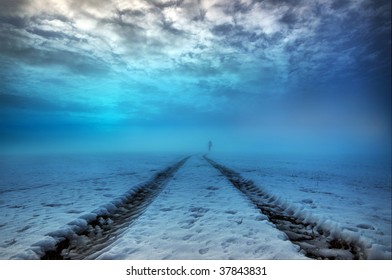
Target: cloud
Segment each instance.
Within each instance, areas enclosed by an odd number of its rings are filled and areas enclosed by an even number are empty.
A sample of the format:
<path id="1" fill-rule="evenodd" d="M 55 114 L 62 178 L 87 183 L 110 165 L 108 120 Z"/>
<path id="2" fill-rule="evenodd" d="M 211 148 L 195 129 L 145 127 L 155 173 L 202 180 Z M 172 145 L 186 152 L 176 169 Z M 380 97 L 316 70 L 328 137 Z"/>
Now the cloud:
<path id="1" fill-rule="evenodd" d="M 33 48 L 15 48 L 13 49 L 8 49 L 2 54 L 23 62 L 32 66 L 47 67 L 58 66 L 69 70 L 75 74 L 87 75 L 94 74 L 94 75 L 101 74 L 106 74 L 110 69 L 106 65 L 95 58 L 75 52 L 61 50 L 48 50 Z"/>
<path id="2" fill-rule="evenodd" d="M 29 4 L 29 1 L 27 0 L 2 0 L 1 2 L 1 6 L 0 15 L 13 15 L 19 13 L 23 8 Z"/>
<path id="3" fill-rule="evenodd" d="M 184 0 L 152 0 L 151 3 L 155 6 L 160 9 L 170 8 L 173 7 L 177 7 L 181 6 L 184 2 Z"/>
<path id="4" fill-rule="evenodd" d="M 128 113 L 146 111 L 154 112 L 164 100 L 174 106 L 187 106 L 191 104 L 200 104 L 199 111 L 241 103 L 245 109 L 251 102 L 266 103 L 276 98 L 299 97 L 302 93 L 330 91 L 329 85 L 344 80 L 352 84 L 365 80 L 362 76 L 366 76 L 370 84 L 376 84 L 375 77 L 390 66 L 390 1 L 351 0 L 344 1 L 326 0 L 276 1 L 238 0 L 234 1 L 214 0 L 142 1 L 44 0 L 40 1 L 3 1 L 0 17 L 0 59 L 3 64 L 1 83 L 2 92 L 29 96 L 33 93 L 47 97 L 48 92 L 38 93 L 43 89 L 50 88 L 53 98 L 77 100 L 82 104 L 89 102 L 113 104 L 127 104 L 133 108 Z M 355 90 L 354 86 L 345 85 L 340 88 Z M 27 91 L 24 80 L 32 83 Z M 62 85 L 57 79 L 65 80 Z M 380 89 L 385 95 L 386 89 Z"/>

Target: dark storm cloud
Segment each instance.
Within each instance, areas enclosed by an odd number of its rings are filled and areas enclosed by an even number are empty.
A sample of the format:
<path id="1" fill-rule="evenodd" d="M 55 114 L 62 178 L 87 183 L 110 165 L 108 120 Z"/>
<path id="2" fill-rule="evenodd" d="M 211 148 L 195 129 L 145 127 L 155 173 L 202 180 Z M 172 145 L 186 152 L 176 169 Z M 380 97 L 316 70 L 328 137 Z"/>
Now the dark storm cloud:
<path id="1" fill-rule="evenodd" d="M 153 0 L 148 1 L 150 2 L 156 7 L 160 9 L 163 9 L 171 7 L 178 7 L 182 5 L 184 1 L 185 0 L 171 0 L 167 1 Z"/>
<path id="2" fill-rule="evenodd" d="M 0 14 L 6 15 L 15 14 L 19 12 L 23 7 L 28 5 L 30 1 L 26 0 L 1 0 L 0 4 L 1 4 Z"/>
<path id="3" fill-rule="evenodd" d="M 197 13 L 196 14 L 192 19 L 192 20 L 198 22 L 196 21 L 201 21 L 201 22 L 205 20 L 207 12 L 207 10 L 205 9 L 199 8 Z"/>
<path id="4" fill-rule="evenodd" d="M 7 24 L 19 29 L 22 29 L 26 27 L 28 22 L 26 19 L 26 18 L 18 16 L 0 16 L 0 23 L 3 24 Z"/>
<path id="5" fill-rule="evenodd" d="M 282 22 L 286 24 L 290 27 L 294 25 L 298 20 L 296 14 L 291 11 L 289 11 L 285 13 L 280 20 Z"/>
<path id="6" fill-rule="evenodd" d="M 128 16 L 134 18 L 142 18 L 146 15 L 145 12 L 146 11 L 141 10 L 123 9 L 122 10 L 117 8 L 117 11 L 116 9 L 119 18 L 120 18 L 124 16 Z"/>
<path id="7" fill-rule="evenodd" d="M 60 66 L 74 73 L 85 75 L 95 74 L 103 74 L 109 71 L 107 64 L 89 54 L 82 52 L 57 49 L 53 42 L 57 42 L 71 44 L 74 42 L 81 42 L 84 40 L 74 35 L 64 32 L 56 30 L 47 30 L 37 27 L 45 20 L 57 20 L 67 23 L 71 23 L 68 19 L 60 15 L 42 15 L 30 17 L 20 17 L 16 16 L 0 17 L 0 31 L 1 29 L 0 39 L 3 43 L 0 46 L 0 56 L 9 61 L 14 60 L 19 63 L 21 62 L 30 65 L 45 67 L 50 66 Z M 37 36 L 41 37 L 41 40 L 37 40 Z"/>
<path id="8" fill-rule="evenodd" d="M 29 28 L 25 30 L 29 32 L 29 33 L 43 37 L 46 39 L 50 40 L 55 39 L 66 39 L 70 40 L 79 41 L 80 39 L 74 36 L 71 36 L 65 33 L 61 32 L 53 31 L 49 31 L 37 28 Z"/>
<path id="9" fill-rule="evenodd" d="M 346 7 L 350 4 L 351 1 L 349 0 L 337 0 L 333 1 L 333 2 L 331 6 L 333 9 L 338 10 L 342 9 Z"/>
<path id="10" fill-rule="evenodd" d="M 172 35 L 178 36 L 185 35 L 185 33 L 184 31 L 173 26 L 173 22 L 169 21 L 168 21 L 165 19 L 162 20 L 161 28 L 169 33 L 174 34 Z"/>
<path id="11" fill-rule="evenodd" d="M 34 66 L 46 67 L 51 66 L 61 66 L 75 74 L 88 75 L 102 75 L 110 72 L 109 66 L 102 61 L 100 61 L 96 58 L 75 52 L 59 50 L 48 50 L 25 46 L 25 45 L 19 46 L 20 42 L 16 42 L 13 44 L 11 43 L 12 48 L 0 48 L 1 54 L 7 56 L 9 60 L 12 58 L 18 61 Z M 7 43 L 10 43 L 9 38 Z"/>
<path id="12" fill-rule="evenodd" d="M 212 27 L 212 33 L 219 36 L 227 36 L 232 33 L 233 28 L 234 28 L 233 24 L 227 23 L 218 25 Z"/>
<path id="13" fill-rule="evenodd" d="M 126 40 L 132 41 L 132 43 L 145 42 L 145 37 L 144 33 L 146 30 L 140 24 L 137 19 L 133 22 L 125 21 L 124 18 L 125 15 L 132 15 L 133 19 L 134 18 L 144 17 L 139 15 L 135 16 L 132 12 L 125 12 L 117 11 L 118 17 L 107 18 L 103 19 L 96 19 L 100 27 L 104 27 L 108 25 L 113 27 L 119 35 L 120 34 Z"/>
<path id="14" fill-rule="evenodd" d="M 240 13 L 245 14 L 249 12 L 252 8 L 253 7 L 253 3 L 243 3 L 243 2 L 238 0 L 234 0 L 227 3 L 218 4 L 215 6 L 222 8 L 225 13 L 229 15 L 235 15 Z"/>
<path id="15" fill-rule="evenodd" d="M 306 84 L 309 90 L 320 85 L 327 85 L 332 81 L 343 80 L 347 83 L 355 83 L 358 76 L 366 73 L 368 69 L 376 68 L 380 69 L 371 75 L 378 76 L 390 66 L 390 55 L 384 51 L 390 48 L 390 41 L 386 39 L 390 26 L 390 19 L 383 15 L 390 5 L 384 1 L 372 1 L 378 3 L 376 7 L 369 4 L 359 6 L 351 1 L 338 1 L 339 5 L 335 2 L 331 3 L 330 7 L 317 5 L 309 6 L 305 14 L 296 6 L 289 8 L 279 20 L 292 32 L 303 29 L 305 31 L 309 28 L 309 35 L 299 36 L 283 45 L 289 63 L 287 70 L 292 77 L 296 77 L 302 81 L 302 89 Z M 275 42 L 271 42 L 268 46 L 281 43 L 278 36 Z M 383 30 L 379 28 L 389 24 L 389 27 Z M 265 43 L 269 41 L 263 39 Z"/>
<path id="16" fill-rule="evenodd" d="M 305 5 L 304 4 L 305 0 L 254 0 L 253 3 L 260 3 L 264 2 L 269 4 L 272 5 L 276 6 L 280 6 L 284 5 L 292 7 L 301 6 Z"/>
<path id="17" fill-rule="evenodd" d="M 254 52 L 256 50 L 259 52 L 268 47 L 279 43 L 281 35 L 277 34 L 268 36 L 264 33 L 259 31 L 252 31 L 246 30 L 244 26 L 239 25 L 235 25 L 228 23 L 217 25 L 212 27 L 211 31 L 216 37 L 222 39 L 220 41 L 223 45 L 232 47 L 239 50 L 237 51 L 248 53 L 253 51 L 250 48 L 250 47 L 253 42 L 255 47 Z"/>

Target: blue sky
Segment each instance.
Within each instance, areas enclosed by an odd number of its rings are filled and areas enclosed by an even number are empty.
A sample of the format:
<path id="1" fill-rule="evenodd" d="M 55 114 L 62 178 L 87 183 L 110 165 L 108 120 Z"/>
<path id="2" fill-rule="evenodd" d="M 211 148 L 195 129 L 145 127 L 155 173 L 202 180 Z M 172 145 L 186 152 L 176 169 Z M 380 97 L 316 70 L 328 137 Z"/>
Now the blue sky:
<path id="1" fill-rule="evenodd" d="M 312 147 L 317 151 L 332 146 L 337 152 L 354 146 L 360 149 L 388 149 L 390 139 L 391 87 L 391 24 L 391 1 L 359 0 L 300 0 L 296 1 L 260 0 L 223 1 L 219 0 L 178 1 L 150 0 L 117 1 L 95 0 L 46 0 L 38 1 L 16 0 L 0 0 L 0 123 L 2 151 L 87 150 L 159 150 L 172 149 L 193 150 L 204 149 L 208 140 L 213 139 L 215 148 L 225 150 L 248 148 L 260 150 L 300 150 Z"/>

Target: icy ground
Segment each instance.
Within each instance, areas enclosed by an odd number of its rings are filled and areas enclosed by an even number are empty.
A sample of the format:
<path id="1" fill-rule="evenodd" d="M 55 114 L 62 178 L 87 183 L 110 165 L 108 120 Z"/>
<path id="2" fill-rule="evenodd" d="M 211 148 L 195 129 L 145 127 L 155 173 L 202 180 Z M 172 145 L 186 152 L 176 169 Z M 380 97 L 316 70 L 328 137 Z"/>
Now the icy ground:
<path id="1" fill-rule="evenodd" d="M 89 257 L 104 259 L 305 259 L 297 246 L 288 241 L 284 234 L 275 228 L 245 196 L 231 185 L 229 181 L 197 154 L 185 163 L 141 216 L 113 243 Z M 44 239 L 46 234 L 62 228 L 79 217 L 89 213 L 121 196 L 129 190 L 149 179 L 158 171 L 179 160 L 181 157 L 170 155 L 163 156 L 149 155 L 108 155 L 102 156 L 76 156 L 31 158 L 9 157 L 0 159 L 0 209 L 2 216 L 0 223 L 0 259 L 6 259 L 26 253 L 32 245 Z M 238 172 L 244 177 L 252 180 L 259 186 L 332 227 L 338 227 L 348 234 L 360 235 L 370 246 L 370 258 L 391 258 L 391 173 L 389 163 L 352 160 L 334 160 L 287 159 L 264 157 L 240 157 L 216 155 L 211 154 L 211 158 Z"/>
<path id="2" fill-rule="evenodd" d="M 102 259 L 244 259 L 301 259 L 305 258 L 292 243 L 286 240 L 282 233 L 273 227 L 259 211 L 238 191 L 223 177 L 203 159 L 199 157 L 193 157 L 178 172 L 163 192 L 152 204 L 145 213 L 121 238 L 105 251 L 92 257 Z"/>
<path id="3" fill-rule="evenodd" d="M 163 168 L 178 158 L 172 156 L 106 155 L 104 156 L 68 156 L 56 157 L 52 156 L 38 157 L 9 157 L 0 159 L 0 212 L 2 217 L 0 221 L 0 259 L 7 259 L 25 250 L 35 243 L 40 241 L 48 233 L 63 227 L 68 223 L 83 215 L 87 214 L 118 197 L 133 187 L 150 178 L 152 174 Z"/>
<path id="4" fill-rule="evenodd" d="M 392 209 L 391 202 L 392 198 L 391 191 L 391 170 L 390 161 L 373 158 L 342 158 L 333 160 L 324 158 L 284 158 L 271 156 L 262 158 L 223 156 L 215 158 L 221 163 L 241 173 L 243 177 L 250 179 L 269 193 L 275 195 L 292 204 L 294 208 L 298 208 L 322 221 L 329 227 L 337 227 L 349 235 L 353 233 L 360 236 L 372 247 L 368 252 L 370 258 L 392 258 L 391 251 L 392 238 L 391 233 L 391 213 Z"/>

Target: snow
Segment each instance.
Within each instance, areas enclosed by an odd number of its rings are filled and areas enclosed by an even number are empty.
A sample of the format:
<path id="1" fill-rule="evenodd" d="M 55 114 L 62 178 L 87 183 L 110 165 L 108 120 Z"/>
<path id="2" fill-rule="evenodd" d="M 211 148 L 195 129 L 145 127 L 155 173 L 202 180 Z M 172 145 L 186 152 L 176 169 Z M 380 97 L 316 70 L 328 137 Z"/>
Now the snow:
<path id="1" fill-rule="evenodd" d="M 62 228 L 69 223 L 82 223 L 96 216 L 92 212 L 98 209 L 104 210 L 103 206 L 111 202 L 140 183 L 149 179 L 153 173 L 163 168 L 177 158 L 172 156 L 124 155 L 85 155 L 81 156 L 74 156 L 8 157 L 0 158 L 0 209 L 2 216 L 0 223 L 0 259 L 7 259 L 26 250 L 32 245 L 43 240 L 45 235 Z"/>
<path id="2" fill-rule="evenodd" d="M 141 216 L 110 245 L 88 258 L 99 259 L 305 259 L 298 247 L 287 240 L 287 236 L 276 228 L 254 205 L 223 176 L 199 155 L 194 155 L 179 170 Z M 148 180 L 158 171 L 176 162 L 181 158 L 177 155 L 157 155 L 114 154 L 110 155 L 79 155 L 30 157 L 8 156 L 0 159 L 0 209 L 2 216 L 0 223 L 0 259 L 18 258 L 33 259 L 38 255 L 30 249 L 38 244 L 42 250 L 53 248 L 56 240 L 49 236 L 65 236 L 82 228 L 99 213 L 115 209 L 118 201 L 137 186 Z M 271 194 L 276 203 L 288 206 L 290 210 L 309 219 L 316 219 L 320 225 L 339 232 L 347 238 L 364 240 L 368 247 L 368 257 L 377 259 L 384 258 L 391 259 L 391 179 L 390 162 L 367 159 L 284 158 L 261 156 L 243 156 L 211 154 L 210 158 L 240 173 L 242 177 L 253 180 L 257 186 Z"/>
<path id="3" fill-rule="evenodd" d="M 228 155 L 210 157 L 220 163 L 238 172 L 244 177 L 254 182 L 283 203 L 289 204 L 292 210 L 299 212 L 303 215 L 307 215 L 309 220 L 315 219 L 325 227 L 330 228 L 332 232 L 337 231 L 346 236 L 353 239 L 360 237 L 370 246 L 368 250 L 369 258 L 380 259 L 391 259 L 391 244 L 392 240 L 391 231 L 391 162 L 374 158 L 328 158 L 296 158 L 274 156 L 248 157 Z"/>
<path id="4" fill-rule="evenodd" d="M 108 248 L 92 256 L 92 258 L 105 259 L 305 259 L 303 255 L 299 253 L 299 248 L 288 241 L 280 231 L 273 227 L 259 211 L 216 170 L 200 157 L 193 157 L 175 176 L 173 180 L 147 210 L 124 235 Z"/>

